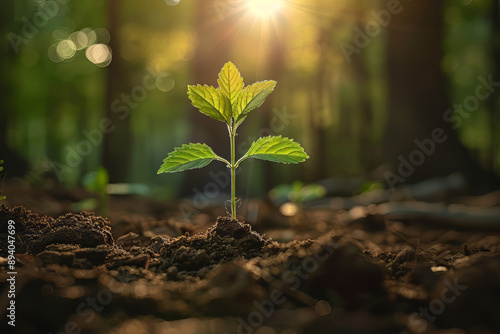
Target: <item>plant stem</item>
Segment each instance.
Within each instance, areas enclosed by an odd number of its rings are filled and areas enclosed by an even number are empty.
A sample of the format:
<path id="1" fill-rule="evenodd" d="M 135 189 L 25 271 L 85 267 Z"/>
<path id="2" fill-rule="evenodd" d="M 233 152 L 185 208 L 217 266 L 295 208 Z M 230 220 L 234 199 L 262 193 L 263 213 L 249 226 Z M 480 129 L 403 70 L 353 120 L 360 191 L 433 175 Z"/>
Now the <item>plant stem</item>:
<path id="1" fill-rule="evenodd" d="M 231 128 L 229 128 L 230 135 L 231 157 L 231 162 L 230 166 L 231 170 L 231 210 L 232 220 L 236 219 L 236 207 L 235 186 L 235 182 L 236 176 L 235 172 L 236 168 L 235 163 L 235 139 L 236 133 L 235 129 Z"/>

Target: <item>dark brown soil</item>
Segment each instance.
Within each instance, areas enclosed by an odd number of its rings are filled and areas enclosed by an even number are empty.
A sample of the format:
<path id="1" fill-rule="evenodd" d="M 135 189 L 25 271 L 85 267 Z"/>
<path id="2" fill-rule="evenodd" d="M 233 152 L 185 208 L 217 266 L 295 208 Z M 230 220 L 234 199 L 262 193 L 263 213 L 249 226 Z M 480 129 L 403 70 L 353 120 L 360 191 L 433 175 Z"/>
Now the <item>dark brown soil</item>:
<path id="1" fill-rule="evenodd" d="M 257 224 L 266 236 L 253 231 L 250 225 L 224 217 L 217 218 L 213 226 L 209 225 L 208 212 L 197 218 L 202 223 L 189 226 L 171 219 L 127 215 L 109 220 L 90 213 L 67 213 L 55 218 L 36 214 L 22 207 L 1 207 L 0 214 L 0 287 L 3 292 L 1 302 L 5 304 L 8 276 L 6 238 L 8 220 L 14 220 L 16 228 L 16 333 L 166 333 L 201 334 L 246 333 L 269 334 L 329 333 L 425 333 L 429 334 L 500 333 L 500 323 L 497 319 L 500 312 L 500 234 L 456 229 L 390 220 L 383 215 L 357 211 L 305 210 L 295 217 L 283 219 L 272 228 Z M 13 332 L 2 314 L 1 333 Z M 287 242 L 277 242 L 272 239 L 291 240 Z"/>
<path id="2" fill-rule="evenodd" d="M 27 210 L 23 207 L 6 208 L 3 204 L 0 213 L 0 233 L 7 237 L 7 224 L 10 219 L 16 222 L 16 252 L 23 253 L 37 254 L 43 251 L 48 245 L 57 244 L 73 244 L 85 247 L 95 247 L 99 245 L 110 245 L 114 242 L 109 224 L 104 218 L 96 216 L 92 213 L 84 212 L 77 214 L 70 213 L 62 216 L 56 219 L 44 216 L 40 216 Z M 2 247 L 0 250 L 0 255 L 5 257 L 7 255 L 6 248 Z M 2 246 L 7 244 L 3 238 Z"/>
<path id="3" fill-rule="evenodd" d="M 153 238 L 153 242 L 149 248 L 154 252 L 160 254 L 161 260 L 160 271 L 168 271 L 170 278 L 175 279 L 179 271 L 185 275 L 185 272 L 203 277 L 211 269 L 216 265 L 226 262 L 236 258 L 243 258 L 248 259 L 263 255 L 263 248 L 266 242 L 258 233 L 252 231 L 250 225 L 225 217 L 219 217 L 214 226 L 203 233 L 199 233 L 192 236 L 183 236 L 173 239 L 164 239 L 160 237 Z"/>

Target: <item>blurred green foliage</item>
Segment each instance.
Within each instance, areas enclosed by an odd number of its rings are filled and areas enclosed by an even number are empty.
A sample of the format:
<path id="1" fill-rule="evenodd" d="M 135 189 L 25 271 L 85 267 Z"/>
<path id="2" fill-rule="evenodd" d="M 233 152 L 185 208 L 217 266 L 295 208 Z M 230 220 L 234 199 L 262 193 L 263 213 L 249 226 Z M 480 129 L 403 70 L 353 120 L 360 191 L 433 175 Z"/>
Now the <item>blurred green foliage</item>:
<path id="1" fill-rule="evenodd" d="M 106 218 L 108 209 L 108 197 L 107 188 L 109 181 L 109 175 L 107 170 L 103 167 L 99 167 L 96 171 L 93 171 L 85 175 L 82 180 L 82 184 L 86 190 L 97 193 L 99 196 L 99 202 L 96 206 L 93 202 L 87 202 L 78 204 L 81 206 L 86 207 L 85 209 L 94 209 L 89 207 L 94 206 L 100 207 L 100 215 Z"/>
<path id="2" fill-rule="evenodd" d="M 97 129 L 109 106 L 106 101 L 108 68 L 105 61 L 109 44 L 114 41 L 118 48 L 111 50 L 112 61 L 120 60 L 121 86 L 115 87 L 110 100 L 119 99 L 121 107 L 128 106 L 129 112 L 131 145 L 114 149 L 130 152 L 128 182 L 151 184 L 162 188 L 164 196 L 173 196 L 182 183 L 182 176 L 158 179 L 154 178 L 157 165 L 166 152 L 165 147 L 175 147 L 189 139 L 189 120 L 190 104 L 186 97 L 186 85 L 193 82 L 198 31 L 221 23 L 221 11 L 210 2 L 184 0 L 172 7 L 164 1 L 140 2 L 118 1 L 118 30 L 113 34 L 107 35 L 109 24 L 108 1 L 64 1 L 55 15 L 19 44 L 17 53 L 10 50 L 0 61 L 6 70 L 2 74 L 12 91 L 0 93 L 8 106 L 0 111 L 7 114 L 5 139 L 8 145 L 29 161 L 33 170 L 56 161 L 67 163 L 68 151 L 75 150 L 82 141 L 90 140 L 85 134 Z M 374 119 L 367 129 L 360 102 L 360 84 L 338 48 L 342 41 L 352 42 L 352 27 L 370 20 L 370 12 L 378 7 L 378 3 L 371 1 L 354 1 L 298 0 L 274 21 L 263 23 L 234 12 L 223 35 L 213 37 L 213 50 L 221 47 L 223 38 L 228 36 L 231 42 L 230 59 L 242 65 L 242 72 L 255 74 L 256 80 L 262 80 L 273 66 L 268 61 L 279 44 L 281 70 L 272 79 L 280 82 L 265 116 L 246 125 L 238 139 L 242 143 L 261 129 L 279 129 L 279 133 L 291 137 L 304 144 L 312 160 L 296 169 L 255 165 L 239 179 L 250 189 L 265 190 L 251 179 L 266 173 L 274 184 L 300 178 L 313 182 L 318 173 L 317 164 L 325 166 L 325 176 L 345 176 L 366 175 L 369 171 L 362 161 L 361 133 L 368 133 L 374 156 L 379 155 L 385 130 L 388 104 L 385 65 L 385 34 L 384 30 L 363 52 L 369 79 L 361 84 L 368 88 Z M 472 1 L 466 5 L 461 1 L 447 1 L 443 20 L 445 32 L 444 56 L 441 65 L 448 78 L 450 101 L 460 101 L 474 91 L 478 75 L 487 76 L 493 66 L 490 51 L 490 1 Z M 491 158 L 490 141 L 492 129 L 489 125 L 488 105 L 482 104 L 458 130 L 463 143 L 484 163 Z M 44 1 L 11 2 L 12 19 L 4 23 L 7 32 L 23 36 L 26 21 L 33 22 L 34 14 L 43 9 Z M 63 182 L 70 185 L 81 183 L 83 176 L 101 166 L 102 144 L 92 145 L 91 152 L 63 176 Z M 123 95 L 134 96 L 136 87 L 146 87 L 145 93 L 128 104 L 120 100 Z M 211 67 L 215 76 L 223 63 L 217 60 Z M 208 16 L 200 16 L 200 6 L 205 7 Z M 145 86 L 144 80 L 149 74 L 155 77 Z M 319 148 L 320 140 L 328 143 Z"/>
<path id="3" fill-rule="evenodd" d="M 304 185 L 301 181 L 296 181 L 291 184 L 286 184 L 280 185 L 272 189 L 269 193 L 270 198 L 274 200 L 276 204 L 277 203 L 283 203 L 287 201 L 290 201 L 298 205 L 303 203 L 309 201 L 322 198 L 326 195 L 326 190 L 324 186 L 318 184 L 314 184 Z"/>

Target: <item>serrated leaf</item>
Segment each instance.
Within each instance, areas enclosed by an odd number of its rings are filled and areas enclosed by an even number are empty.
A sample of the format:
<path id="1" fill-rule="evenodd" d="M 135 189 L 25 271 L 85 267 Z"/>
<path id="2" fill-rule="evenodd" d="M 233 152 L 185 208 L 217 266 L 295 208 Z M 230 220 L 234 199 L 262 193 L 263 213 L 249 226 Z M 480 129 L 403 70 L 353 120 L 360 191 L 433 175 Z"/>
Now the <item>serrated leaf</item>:
<path id="1" fill-rule="evenodd" d="M 305 153 L 303 148 L 296 142 L 289 138 L 278 136 L 267 136 L 259 139 L 253 143 L 248 151 L 240 161 L 241 161 L 247 158 L 253 158 L 275 162 L 289 164 L 296 164 L 304 161 L 310 157 Z"/>
<path id="2" fill-rule="evenodd" d="M 191 143 L 189 144 L 183 144 L 182 147 L 176 147 L 173 152 L 169 153 L 167 157 L 163 161 L 163 163 L 157 173 L 169 173 L 182 171 L 192 169 L 201 168 L 209 164 L 214 159 L 222 159 L 216 155 L 210 147 L 205 144 L 195 143 Z"/>
<path id="3" fill-rule="evenodd" d="M 216 120 L 223 121 L 230 125 L 232 110 L 230 101 L 220 90 L 210 86 L 204 85 L 205 86 L 198 85 L 196 86 L 188 85 L 188 95 L 192 103 L 192 105 L 199 109 L 202 113 Z"/>
<path id="4" fill-rule="evenodd" d="M 265 81 L 258 82 L 246 87 L 243 91 L 238 97 L 237 102 L 233 105 L 233 109 L 232 113 L 236 123 L 239 125 L 246 117 L 249 112 L 261 106 L 265 100 L 268 95 L 273 91 L 276 85 L 276 81 L 271 80 Z"/>
<path id="5" fill-rule="evenodd" d="M 244 84 L 243 82 L 243 78 L 240 73 L 236 67 L 232 62 L 227 62 L 224 66 L 219 74 L 218 79 L 219 88 L 224 95 L 229 99 L 232 106 L 236 101 L 239 95 L 243 89 Z"/>

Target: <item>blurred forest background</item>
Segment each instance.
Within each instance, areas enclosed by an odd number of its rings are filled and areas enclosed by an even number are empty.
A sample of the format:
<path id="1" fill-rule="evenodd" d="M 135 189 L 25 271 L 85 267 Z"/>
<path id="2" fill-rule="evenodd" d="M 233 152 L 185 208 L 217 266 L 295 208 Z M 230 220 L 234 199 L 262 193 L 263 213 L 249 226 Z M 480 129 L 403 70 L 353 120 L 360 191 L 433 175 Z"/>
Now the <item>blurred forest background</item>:
<path id="1" fill-rule="evenodd" d="M 4 0 L 0 6 L 2 44 L 0 52 L 0 154 L 9 177 L 21 177 L 35 184 L 46 177 L 70 186 L 78 186 L 86 174 L 103 165 L 109 173 L 111 183 L 144 184 L 151 195 L 164 197 L 192 196 L 225 167 L 213 162 L 208 169 L 183 173 L 156 175 L 161 162 L 174 147 L 186 142 L 205 142 L 224 158 L 229 155 L 228 134 L 222 123 L 213 121 L 196 111 L 187 97 L 187 84 L 216 84 L 217 75 L 225 62 L 232 61 L 240 70 L 247 84 L 272 78 L 279 83 L 261 108 L 253 112 L 241 128 L 238 138 L 239 155 L 243 154 L 256 137 L 270 134 L 290 136 L 303 145 L 311 158 L 304 165 L 286 166 L 256 161 L 245 163 L 237 179 L 240 196 L 261 196 L 278 184 L 301 180 L 307 183 L 328 179 L 361 179 L 389 187 L 387 175 L 397 175 L 402 158 L 418 162 L 413 171 L 393 184 L 398 186 L 459 172 L 467 179 L 471 194 L 497 189 L 500 169 L 500 13 L 498 0 L 421 0 L 417 1 L 327 0 L 164 0 L 136 1 Z M 413 152 L 420 149 L 415 140 L 428 143 L 435 129 L 442 129 L 444 141 L 435 144 L 435 151 L 425 156 Z"/>

